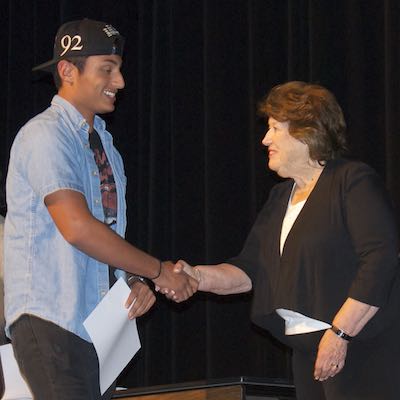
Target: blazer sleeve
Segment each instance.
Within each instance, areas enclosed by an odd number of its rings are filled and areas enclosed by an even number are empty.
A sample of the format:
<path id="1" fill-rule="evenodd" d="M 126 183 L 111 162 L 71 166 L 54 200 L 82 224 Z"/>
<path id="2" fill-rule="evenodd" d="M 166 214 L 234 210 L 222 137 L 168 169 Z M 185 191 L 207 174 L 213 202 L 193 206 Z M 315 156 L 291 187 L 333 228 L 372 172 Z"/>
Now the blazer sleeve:
<path id="1" fill-rule="evenodd" d="M 357 164 L 354 168 L 349 170 L 345 180 L 344 201 L 345 215 L 347 226 L 358 261 L 358 269 L 349 291 L 349 297 L 368 304 L 381 307 L 386 304 L 396 275 L 398 271 L 398 235 L 393 211 L 386 191 L 381 180 L 373 169 L 364 164 Z"/>

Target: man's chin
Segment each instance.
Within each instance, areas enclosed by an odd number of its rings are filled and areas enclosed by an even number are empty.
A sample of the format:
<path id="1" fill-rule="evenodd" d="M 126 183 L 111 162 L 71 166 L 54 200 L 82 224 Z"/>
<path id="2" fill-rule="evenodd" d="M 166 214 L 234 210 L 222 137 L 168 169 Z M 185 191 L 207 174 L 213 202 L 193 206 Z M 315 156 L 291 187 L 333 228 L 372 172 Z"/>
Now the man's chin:
<path id="1" fill-rule="evenodd" d="M 107 114 L 113 112 L 115 110 L 115 106 L 113 105 L 108 105 L 110 106 L 99 108 L 99 109 L 96 114 Z"/>

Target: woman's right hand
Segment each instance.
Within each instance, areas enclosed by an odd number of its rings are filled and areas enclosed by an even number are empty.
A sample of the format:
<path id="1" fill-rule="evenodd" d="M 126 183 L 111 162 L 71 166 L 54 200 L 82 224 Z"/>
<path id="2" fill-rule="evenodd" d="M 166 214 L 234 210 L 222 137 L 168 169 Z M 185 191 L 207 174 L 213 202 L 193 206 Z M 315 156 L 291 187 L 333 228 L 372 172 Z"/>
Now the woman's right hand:
<path id="1" fill-rule="evenodd" d="M 155 290 L 165 295 L 167 298 L 176 302 L 180 302 L 186 300 L 190 297 L 197 291 L 198 287 L 198 280 L 193 278 L 190 274 L 188 274 L 184 271 L 183 267 L 179 269 L 172 263 L 170 261 L 166 262 L 163 262 L 162 266 L 161 275 L 155 279 L 153 279 L 155 286 Z M 171 283 L 176 283 L 173 281 L 182 281 L 182 278 L 186 286 L 180 287 L 174 287 Z M 170 282 L 166 281 L 164 275 L 166 275 Z M 163 283 L 159 283 L 162 278 L 164 278 Z"/>
<path id="2" fill-rule="evenodd" d="M 200 282 L 200 272 L 197 268 L 193 267 L 185 261 L 184 260 L 180 260 L 175 264 L 174 271 L 174 272 L 179 273 L 183 270 L 186 273 L 193 278 Z"/>

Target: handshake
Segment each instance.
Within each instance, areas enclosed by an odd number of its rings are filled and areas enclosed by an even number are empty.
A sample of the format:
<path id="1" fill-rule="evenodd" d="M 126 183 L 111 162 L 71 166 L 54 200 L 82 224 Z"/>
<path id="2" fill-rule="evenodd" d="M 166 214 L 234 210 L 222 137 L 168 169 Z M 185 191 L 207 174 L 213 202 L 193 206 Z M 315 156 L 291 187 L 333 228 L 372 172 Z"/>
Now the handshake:
<path id="1" fill-rule="evenodd" d="M 241 269 L 229 263 L 223 263 L 215 265 L 198 265 L 194 267 L 191 266 L 183 260 L 179 260 L 175 265 L 171 261 L 162 262 L 160 268 L 160 274 L 156 277 L 151 279 L 155 286 L 155 290 L 165 295 L 167 298 L 176 302 L 181 302 L 186 300 L 194 294 L 198 290 L 222 295 L 242 293 L 252 290 L 252 282 L 249 276 Z M 131 294 L 126 305 L 129 308 L 133 301 L 136 298 L 130 318 L 144 314 L 155 302 L 155 298 L 154 294 L 147 285 L 139 285 L 140 289 L 137 287 L 131 287 Z M 138 291 L 143 291 L 142 296 Z M 144 300 L 137 301 L 142 297 Z"/>
<path id="2" fill-rule="evenodd" d="M 181 302 L 186 300 L 194 294 L 198 290 L 200 281 L 200 272 L 182 260 L 180 260 L 175 264 L 169 261 L 162 262 L 161 267 L 160 276 L 153 280 L 156 291 L 164 294 L 167 298 L 176 302 Z"/>

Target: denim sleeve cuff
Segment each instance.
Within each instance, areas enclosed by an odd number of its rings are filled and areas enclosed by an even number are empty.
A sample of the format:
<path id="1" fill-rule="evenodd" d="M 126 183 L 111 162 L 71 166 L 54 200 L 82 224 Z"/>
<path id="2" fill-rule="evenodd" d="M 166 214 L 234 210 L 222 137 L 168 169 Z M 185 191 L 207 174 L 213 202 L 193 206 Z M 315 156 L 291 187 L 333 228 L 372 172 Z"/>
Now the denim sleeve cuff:
<path id="1" fill-rule="evenodd" d="M 75 184 L 71 183 L 64 183 L 60 184 L 57 184 L 49 185 L 43 188 L 40 192 L 40 197 L 44 200 L 45 197 L 60 190 L 71 190 L 79 192 L 83 194 L 84 195 L 85 193 L 83 187 L 80 185 Z"/>

